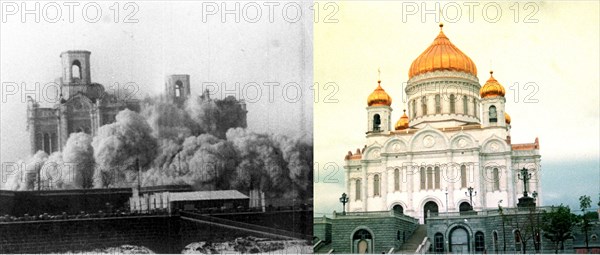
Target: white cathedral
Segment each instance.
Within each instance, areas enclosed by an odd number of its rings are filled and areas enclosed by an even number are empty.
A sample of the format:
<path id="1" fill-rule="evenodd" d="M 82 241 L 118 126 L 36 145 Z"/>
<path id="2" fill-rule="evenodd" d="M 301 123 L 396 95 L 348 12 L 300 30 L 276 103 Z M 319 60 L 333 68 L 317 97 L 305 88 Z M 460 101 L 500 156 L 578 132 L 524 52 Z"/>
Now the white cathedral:
<path id="1" fill-rule="evenodd" d="M 440 23 L 440 32 L 431 45 L 413 61 L 409 71 L 409 79 L 405 91 L 408 97 L 408 111 L 393 126 L 392 113 L 392 99 L 381 86 L 381 80 L 367 101 L 367 127 L 365 147 L 348 153 L 345 158 L 345 178 L 348 197 L 347 212 L 385 211 L 393 210 L 418 219 L 423 223 L 428 213 L 464 211 L 503 207 L 516 207 L 520 197 L 525 196 L 524 189 L 534 196 L 541 194 L 539 145 L 537 137 L 533 143 L 523 144 L 512 144 L 510 138 L 511 120 L 505 109 L 505 90 L 490 71 L 490 77 L 482 87 L 477 77 L 477 68 L 470 58 L 449 41 L 443 32 Z M 527 169 L 527 176 L 531 175 L 530 179 L 523 182 L 523 169 Z M 538 207 L 543 202 L 539 198 L 534 201 Z"/>

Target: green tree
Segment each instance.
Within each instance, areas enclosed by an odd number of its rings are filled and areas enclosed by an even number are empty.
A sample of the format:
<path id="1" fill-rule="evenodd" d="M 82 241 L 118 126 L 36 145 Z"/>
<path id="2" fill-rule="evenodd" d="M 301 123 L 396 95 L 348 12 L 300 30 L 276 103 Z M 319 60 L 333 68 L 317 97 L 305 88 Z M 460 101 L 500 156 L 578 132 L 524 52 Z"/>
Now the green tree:
<path id="1" fill-rule="evenodd" d="M 555 246 L 555 253 L 559 253 L 558 252 L 559 247 L 564 248 L 564 241 L 572 237 L 572 228 L 574 225 L 576 220 L 575 216 L 571 213 L 570 208 L 561 204 L 560 206 L 556 207 L 553 206 L 549 212 L 544 212 L 542 218 L 542 226 L 541 226 L 544 231 L 544 236 L 553 242 Z"/>
<path id="2" fill-rule="evenodd" d="M 582 212 L 581 227 L 582 232 L 585 234 L 585 239 L 586 249 L 589 253 L 589 247 L 588 233 L 590 229 L 590 221 L 589 216 L 588 218 L 586 212 L 591 206 L 591 200 L 590 196 L 584 195 L 579 198 L 580 204 L 580 208 Z"/>

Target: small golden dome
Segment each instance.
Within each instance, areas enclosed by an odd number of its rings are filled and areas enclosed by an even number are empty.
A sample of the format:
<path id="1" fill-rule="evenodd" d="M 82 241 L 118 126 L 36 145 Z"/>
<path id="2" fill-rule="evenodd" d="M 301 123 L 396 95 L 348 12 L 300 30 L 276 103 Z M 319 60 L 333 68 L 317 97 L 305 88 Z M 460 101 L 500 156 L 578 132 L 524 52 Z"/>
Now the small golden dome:
<path id="1" fill-rule="evenodd" d="M 509 114 L 505 112 L 504 115 L 506 124 L 510 124 L 511 122 L 511 118 Z"/>
<path id="2" fill-rule="evenodd" d="M 471 74 L 475 76 L 477 75 L 477 69 L 473 61 L 465 54 L 453 44 L 450 41 L 445 35 L 442 30 L 443 24 L 440 24 L 440 32 L 431 45 L 413 61 L 409 71 L 409 78 L 423 73 L 440 70 L 449 70 L 463 72 Z"/>
<path id="3" fill-rule="evenodd" d="M 404 112 L 400 119 L 399 119 L 395 125 L 395 130 L 402 130 L 408 128 L 409 123 L 409 119 L 407 115 L 406 114 L 406 110 L 404 110 Z"/>
<path id="4" fill-rule="evenodd" d="M 381 82 L 379 79 L 378 83 L 378 87 L 369 95 L 367 102 L 368 106 L 390 106 L 392 103 L 392 99 L 385 91 L 381 86 Z"/>
<path id="5" fill-rule="evenodd" d="M 481 98 L 486 98 L 490 97 L 501 96 L 503 97 L 505 94 L 505 90 L 503 86 L 493 77 L 493 71 L 490 71 L 490 77 L 486 82 L 482 88 L 480 90 L 480 94 Z"/>

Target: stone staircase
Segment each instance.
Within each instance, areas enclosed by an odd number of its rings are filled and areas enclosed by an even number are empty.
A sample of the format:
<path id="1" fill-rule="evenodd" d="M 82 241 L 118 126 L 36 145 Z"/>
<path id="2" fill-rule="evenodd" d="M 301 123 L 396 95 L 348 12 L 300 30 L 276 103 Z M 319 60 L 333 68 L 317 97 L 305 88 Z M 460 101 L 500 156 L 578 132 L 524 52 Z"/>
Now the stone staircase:
<path id="1" fill-rule="evenodd" d="M 416 229 L 408 240 L 401 246 L 399 250 L 396 251 L 396 253 L 407 254 L 414 254 L 417 249 L 427 235 L 427 229 L 426 225 L 420 224 Z"/>

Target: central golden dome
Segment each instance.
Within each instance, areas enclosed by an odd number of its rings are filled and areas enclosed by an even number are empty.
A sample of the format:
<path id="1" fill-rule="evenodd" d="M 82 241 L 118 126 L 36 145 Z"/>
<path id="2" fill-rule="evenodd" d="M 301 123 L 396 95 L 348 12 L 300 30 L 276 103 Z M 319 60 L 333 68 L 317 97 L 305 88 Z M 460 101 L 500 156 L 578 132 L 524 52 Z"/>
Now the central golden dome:
<path id="1" fill-rule="evenodd" d="M 463 72 L 477 76 L 477 69 L 473 61 L 453 44 L 450 41 L 445 35 L 442 30 L 443 24 L 440 24 L 440 32 L 431 45 L 418 57 L 413 62 L 409 71 L 409 79 L 417 75 L 428 72 L 440 70 L 447 70 Z"/>

